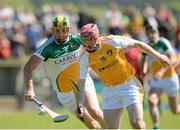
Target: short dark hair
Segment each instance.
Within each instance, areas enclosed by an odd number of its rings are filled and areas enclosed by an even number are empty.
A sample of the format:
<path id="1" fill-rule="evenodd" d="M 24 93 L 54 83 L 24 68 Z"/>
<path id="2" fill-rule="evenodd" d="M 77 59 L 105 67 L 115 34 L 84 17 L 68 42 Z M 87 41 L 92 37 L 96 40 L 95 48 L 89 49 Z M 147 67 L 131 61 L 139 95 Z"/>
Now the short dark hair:
<path id="1" fill-rule="evenodd" d="M 155 26 L 151 25 L 147 25 L 146 27 L 145 25 L 145 31 L 148 32 L 154 32 L 158 31 L 158 28 Z"/>

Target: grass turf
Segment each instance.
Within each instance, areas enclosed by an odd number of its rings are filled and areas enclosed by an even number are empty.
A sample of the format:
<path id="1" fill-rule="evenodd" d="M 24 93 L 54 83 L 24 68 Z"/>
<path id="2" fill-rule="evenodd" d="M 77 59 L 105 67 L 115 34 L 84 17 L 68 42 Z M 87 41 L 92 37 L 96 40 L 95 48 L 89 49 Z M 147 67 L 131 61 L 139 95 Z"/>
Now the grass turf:
<path id="1" fill-rule="evenodd" d="M 18 111 L 14 112 L 0 113 L 0 129 L 86 129 L 86 128 L 81 122 L 68 112 L 64 109 L 57 112 L 67 114 L 70 116 L 68 120 L 64 122 L 60 123 L 53 123 L 52 119 L 47 115 L 47 114 L 43 116 L 39 116 L 36 112 L 28 112 Z M 172 129 L 180 129 L 179 120 L 180 122 L 180 116 L 174 116 L 168 109 L 168 111 L 162 114 L 161 117 L 161 128 Z M 126 109 L 123 113 L 122 121 L 121 124 L 121 128 L 123 129 L 127 129 L 131 128 L 129 122 L 128 117 Z M 145 110 L 144 117 L 144 119 L 146 123 L 147 128 L 152 128 L 152 124 L 150 119 L 149 112 L 148 110 Z"/>

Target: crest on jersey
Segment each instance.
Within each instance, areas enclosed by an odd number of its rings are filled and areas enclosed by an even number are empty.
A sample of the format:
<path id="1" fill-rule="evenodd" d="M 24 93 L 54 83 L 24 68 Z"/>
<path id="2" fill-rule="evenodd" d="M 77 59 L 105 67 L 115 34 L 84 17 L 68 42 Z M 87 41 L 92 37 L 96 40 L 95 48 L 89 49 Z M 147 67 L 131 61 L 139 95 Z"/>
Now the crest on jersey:
<path id="1" fill-rule="evenodd" d="M 106 51 L 106 54 L 109 56 L 113 55 L 112 54 L 112 50 L 110 49 Z"/>
<path id="2" fill-rule="evenodd" d="M 78 48 L 78 44 L 76 43 L 72 43 L 71 46 L 72 49 L 77 49 Z"/>

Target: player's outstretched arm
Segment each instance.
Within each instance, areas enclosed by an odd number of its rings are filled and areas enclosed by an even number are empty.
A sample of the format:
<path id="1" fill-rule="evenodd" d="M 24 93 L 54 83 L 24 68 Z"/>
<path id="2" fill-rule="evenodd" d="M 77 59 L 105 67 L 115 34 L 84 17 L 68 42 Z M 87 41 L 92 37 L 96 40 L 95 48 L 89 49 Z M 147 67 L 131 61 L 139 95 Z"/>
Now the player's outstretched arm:
<path id="1" fill-rule="evenodd" d="M 35 96 L 33 84 L 32 75 L 33 71 L 42 61 L 43 60 L 38 57 L 34 55 L 32 56 L 31 56 L 27 63 L 25 65 L 23 70 L 24 72 L 24 80 L 26 88 L 25 94 L 25 98 L 27 101 L 31 101 L 31 99 Z"/>
<path id="2" fill-rule="evenodd" d="M 129 43 L 129 47 L 136 47 L 140 49 L 142 49 L 140 50 L 154 57 L 158 60 L 159 60 L 160 63 L 166 68 L 167 68 L 171 65 L 170 62 L 169 58 L 166 56 L 162 54 L 161 54 L 145 43 L 140 41 L 129 38 L 127 38 L 127 39 Z"/>

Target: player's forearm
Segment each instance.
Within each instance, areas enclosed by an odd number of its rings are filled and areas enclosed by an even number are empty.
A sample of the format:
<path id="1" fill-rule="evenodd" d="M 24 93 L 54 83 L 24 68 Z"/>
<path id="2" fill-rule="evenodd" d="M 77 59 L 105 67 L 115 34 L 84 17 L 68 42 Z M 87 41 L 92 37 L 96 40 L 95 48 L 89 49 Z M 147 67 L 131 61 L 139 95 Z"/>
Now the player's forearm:
<path id="1" fill-rule="evenodd" d="M 32 91 L 30 92 L 34 91 L 33 85 L 32 74 L 35 68 L 36 69 L 38 65 L 39 67 L 39 65 L 42 61 L 42 59 L 41 59 L 35 55 L 33 55 L 26 64 L 23 70 L 24 70 L 24 80 L 26 87 L 27 90 L 25 91 Z"/>
<path id="2" fill-rule="evenodd" d="M 30 68 L 28 66 L 28 65 L 24 67 L 24 82 L 26 87 L 26 91 L 33 91 L 34 90 L 33 87 L 32 72 L 32 70 L 30 70 Z"/>
<path id="3" fill-rule="evenodd" d="M 135 46 L 142 50 L 144 52 L 156 58 L 156 59 L 160 59 L 161 55 L 160 53 L 156 51 L 151 47 L 145 43 L 138 41 L 134 40 L 136 41 Z"/>

